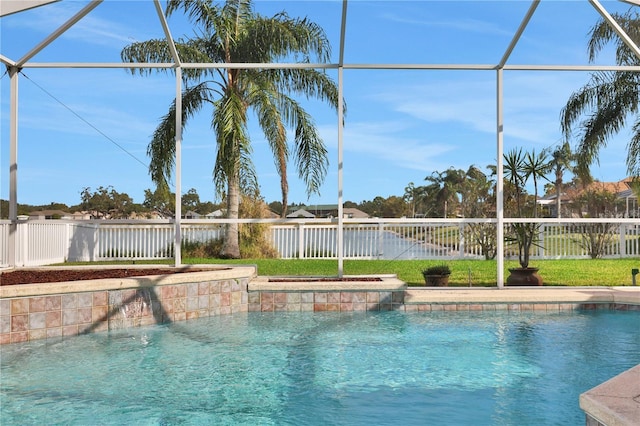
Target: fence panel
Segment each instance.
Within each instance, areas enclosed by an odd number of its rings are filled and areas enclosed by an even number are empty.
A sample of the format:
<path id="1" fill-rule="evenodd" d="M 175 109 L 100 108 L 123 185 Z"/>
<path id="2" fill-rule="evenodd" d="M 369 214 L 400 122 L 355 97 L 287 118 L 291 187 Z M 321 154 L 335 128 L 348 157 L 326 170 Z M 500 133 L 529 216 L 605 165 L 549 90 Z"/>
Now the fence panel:
<path id="1" fill-rule="evenodd" d="M 43 220 L 18 222 L 16 237 L 16 266 L 33 266 L 72 261 L 171 259 L 174 255 L 174 224 L 169 221 L 84 221 Z M 358 221 L 351 219 L 343 223 L 343 259 L 381 259 L 388 260 L 478 258 L 491 257 L 495 249 L 495 223 L 486 220 L 398 219 L 370 219 Z M 546 259 L 604 257 L 640 257 L 640 224 L 627 220 L 575 220 L 570 223 L 555 219 L 526 219 L 540 222 L 539 247 L 533 250 L 531 259 Z M 264 220 L 269 225 L 272 244 L 282 258 L 336 259 L 338 255 L 338 223 L 324 220 L 297 220 L 292 223 Z M 223 237 L 225 222 L 213 220 L 185 220 L 181 225 L 183 250 L 191 244 L 205 243 Z M 0 266 L 8 266 L 10 221 L 0 221 Z M 517 259 L 517 247 L 505 243 L 505 258 Z M 505 223 L 505 236 L 511 224 Z"/>

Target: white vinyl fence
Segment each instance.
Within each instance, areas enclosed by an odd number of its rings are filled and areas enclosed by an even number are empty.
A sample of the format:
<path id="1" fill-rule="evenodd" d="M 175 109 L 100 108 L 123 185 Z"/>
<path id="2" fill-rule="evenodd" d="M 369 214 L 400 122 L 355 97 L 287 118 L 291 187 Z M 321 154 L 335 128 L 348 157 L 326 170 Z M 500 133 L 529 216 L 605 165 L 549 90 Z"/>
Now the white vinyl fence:
<path id="1" fill-rule="evenodd" d="M 127 220 L 97 221 L 32 220 L 18 223 L 14 228 L 16 241 L 15 266 L 33 266 L 75 261 L 171 259 L 174 255 L 174 223 L 166 220 Z M 487 251 L 489 257 L 495 256 L 495 219 L 345 219 L 343 225 L 343 259 L 429 259 L 484 258 Z M 640 222 L 636 219 L 572 219 L 570 223 L 560 219 L 528 219 L 539 223 L 539 241 L 532 254 L 532 259 L 587 258 L 595 256 L 608 258 L 621 257 L 640 257 Z M 239 221 L 247 226 L 253 223 L 267 223 L 273 245 L 283 259 L 296 258 L 337 259 L 338 254 L 338 225 L 336 220 L 318 219 L 273 220 L 265 219 L 247 219 Z M 226 220 L 182 220 L 181 225 L 183 256 L 189 247 L 223 237 Z M 12 228 L 9 221 L 0 221 L 0 267 L 9 266 L 9 237 Z M 505 257 L 510 258 L 517 256 L 516 247 L 505 245 Z M 505 236 L 509 231 L 510 224 L 519 220 L 505 218 Z"/>

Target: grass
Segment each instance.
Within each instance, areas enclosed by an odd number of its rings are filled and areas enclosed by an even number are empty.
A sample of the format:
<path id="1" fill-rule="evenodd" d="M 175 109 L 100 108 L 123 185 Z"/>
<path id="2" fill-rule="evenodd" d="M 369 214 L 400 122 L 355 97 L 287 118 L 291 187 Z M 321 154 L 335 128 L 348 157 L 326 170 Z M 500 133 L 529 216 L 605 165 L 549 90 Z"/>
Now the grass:
<path id="1" fill-rule="evenodd" d="M 538 268 L 546 286 L 616 286 L 632 284 L 631 269 L 640 267 L 640 258 L 626 258 L 624 259 L 587 259 L 537 260 L 532 262 L 530 266 Z M 338 276 L 338 264 L 336 260 L 298 259 L 250 259 L 228 260 L 205 258 L 183 258 L 183 264 L 252 264 L 257 266 L 259 275 L 301 276 Z M 426 267 L 444 263 L 440 260 L 344 260 L 344 275 L 370 275 L 393 274 L 411 286 L 424 286 L 424 280 L 420 272 Z M 497 264 L 495 260 L 453 260 L 445 262 L 453 269 L 449 281 L 449 286 L 496 286 L 497 277 Z M 517 261 L 505 261 L 505 280 L 509 273 L 508 268 L 518 267 Z M 172 261 L 136 261 L 136 263 L 153 264 L 172 264 Z M 112 264 L 132 264 L 128 262 L 108 262 Z M 637 275 L 637 284 L 640 285 L 640 275 Z"/>

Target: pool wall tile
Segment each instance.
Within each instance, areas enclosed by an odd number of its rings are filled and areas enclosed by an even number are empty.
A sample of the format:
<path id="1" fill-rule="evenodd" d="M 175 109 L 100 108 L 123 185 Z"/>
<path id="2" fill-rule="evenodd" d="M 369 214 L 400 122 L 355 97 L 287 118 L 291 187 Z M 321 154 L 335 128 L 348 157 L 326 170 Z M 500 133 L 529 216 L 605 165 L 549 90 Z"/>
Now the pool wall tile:
<path id="1" fill-rule="evenodd" d="M 0 300 L 0 344 L 112 330 L 244 312 L 314 312 L 394 311 L 417 312 L 498 311 L 530 311 L 553 312 L 580 310 L 640 310 L 640 305 L 631 303 L 608 303 L 603 301 L 594 303 L 555 303 L 541 302 L 517 303 L 502 301 L 482 302 L 460 301 L 451 300 L 438 302 L 422 300 L 418 303 L 405 303 L 406 292 L 404 287 L 390 290 L 333 287 L 326 289 L 293 289 L 249 290 L 250 277 L 240 278 L 164 284 L 121 289 L 85 291 L 26 297 L 5 298 Z"/>
<path id="2" fill-rule="evenodd" d="M 249 311 L 248 278 L 216 281 L 191 282 L 153 287 L 92 291 L 54 295 L 0 299 L 0 345 L 37 339 L 76 335 L 82 333 L 137 327 L 173 321 L 177 321 Z M 280 309 L 288 309 L 287 294 L 283 293 Z"/>

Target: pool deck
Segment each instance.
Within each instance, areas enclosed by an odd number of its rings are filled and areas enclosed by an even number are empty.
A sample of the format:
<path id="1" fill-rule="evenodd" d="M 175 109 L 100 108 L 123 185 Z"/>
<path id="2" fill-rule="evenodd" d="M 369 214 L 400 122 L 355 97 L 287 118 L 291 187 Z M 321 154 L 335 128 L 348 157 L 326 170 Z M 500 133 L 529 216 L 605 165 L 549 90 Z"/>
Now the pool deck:
<path id="1" fill-rule="evenodd" d="M 449 287 L 443 288 L 411 287 L 406 290 L 405 297 L 405 304 L 437 303 L 448 304 L 466 303 L 470 304 L 479 303 L 520 303 L 540 304 L 553 303 L 583 304 L 604 303 L 640 305 L 640 286 L 636 287 L 525 287 L 483 288 Z"/>

